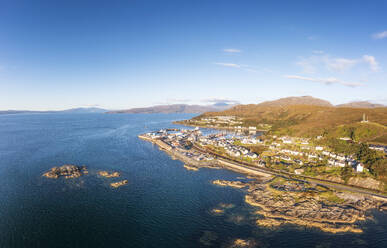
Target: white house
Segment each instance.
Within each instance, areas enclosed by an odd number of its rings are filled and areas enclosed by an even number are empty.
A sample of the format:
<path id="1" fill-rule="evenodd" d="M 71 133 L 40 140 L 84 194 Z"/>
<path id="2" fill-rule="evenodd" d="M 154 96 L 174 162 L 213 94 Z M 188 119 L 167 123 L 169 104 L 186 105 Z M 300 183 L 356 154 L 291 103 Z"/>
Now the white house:
<path id="1" fill-rule="evenodd" d="M 252 152 L 250 152 L 246 154 L 246 157 L 253 158 L 251 159 L 257 158 L 257 154 Z"/>
<path id="2" fill-rule="evenodd" d="M 363 172 L 364 168 L 364 166 L 360 163 L 358 163 L 356 167 L 356 172 Z"/>
<path id="3" fill-rule="evenodd" d="M 309 154 L 308 157 L 310 159 L 318 158 L 317 157 L 317 155 L 313 154 Z"/>
<path id="4" fill-rule="evenodd" d="M 338 155 L 337 154 L 336 159 L 341 161 L 345 161 L 346 157 L 344 156 Z"/>
<path id="5" fill-rule="evenodd" d="M 323 151 L 322 154 L 326 156 L 329 156 L 330 154 L 331 153 L 327 151 Z"/>
<path id="6" fill-rule="evenodd" d="M 345 167 L 345 163 L 343 162 L 336 161 L 335 164 L 335 166 L 344 167 Z"/>
<path id="7" fill-rule="evenodd" d="M 323 151 L 324 148 L 320 146 L 316 146 L 315 149 L 317 151 Z"/>

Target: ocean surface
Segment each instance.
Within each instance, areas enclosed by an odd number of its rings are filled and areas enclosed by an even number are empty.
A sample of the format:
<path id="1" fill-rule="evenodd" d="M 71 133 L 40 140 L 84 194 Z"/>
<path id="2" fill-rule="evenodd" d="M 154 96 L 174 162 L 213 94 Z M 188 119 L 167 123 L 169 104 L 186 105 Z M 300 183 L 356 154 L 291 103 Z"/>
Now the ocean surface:
<path id="1" fill-rule="evenodd" d="M 0 247 L 50 247 L 169 247 L 228 247 L 235 238 L 253 239 L 259 247 L 387 247 L 387 215 L 373 210 L 374 219 L 363 223 L 364 234 L 328 234 L 318 230 L 291 225 L 273 229 L 259 227 L 254 224 L 254 208 L 244 203 L 244 191 L 210 184 L 212 180 L 221 179 L 233 180 L 244 175 L 224 170 L 202 169 L 196 172 L 184 170 L 182 162 L 173 159 L 153 145 L 137 138 L 138 134 L 163 128 L 177 127 L 170 122 L 193 117 L 186 114 L 148 114 L 21 114 L 19 115 L 0 115 Z M 86 165 L 89 169 L 89 175 L 74 179 L 49 179 L 41 177 L 42 173 L 54 166 L 59 166 L 64 164 Z M 114 179 L 96 177 L 97 170 L 111 170 L 118 171 L 122 174 L 121 178 L 129 181 L 128 185 L 113 190 L 109 185 Z M 234 204 L 224 215 L 213 215 L 210 211 L 221 203 Z"/>

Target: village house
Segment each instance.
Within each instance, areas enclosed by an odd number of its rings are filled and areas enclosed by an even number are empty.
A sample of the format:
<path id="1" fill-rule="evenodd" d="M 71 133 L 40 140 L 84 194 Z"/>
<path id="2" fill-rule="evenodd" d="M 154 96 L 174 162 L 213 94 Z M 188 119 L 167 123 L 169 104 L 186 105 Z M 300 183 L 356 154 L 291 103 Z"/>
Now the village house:
<path id="1" fill-rule="evenodd" d="M 331 153 L 327 151 L 323 151 L 322 154 L 326 156 L 329 156 L 330 154 Z"/>
<path id="2" fill-rule="evenodd" d="M 364 171 L 364 165 L 362 163 L 358 163 L 356 166 L 356 172 L 360 172 L 359 173 Z"/>
<path id="3" fill-rule="evenodd" d="M 257 154 L 252 152 L 250 152 L 245 155 L 245 156 L 249 158 L 253 159 L 257 158 Z"/>
<path id="4" fill-rule="evenodd" d="M 315 149 L 317 151 L 323 151 L 324 149 L 324 147 L 320 146 L 316 146 Z"/>
<path id="5" fill-rule="evenodd" d="M 310 159 L 316 159 L 319 157 L 315 154 L 309 154 L 308 157 Z"/>

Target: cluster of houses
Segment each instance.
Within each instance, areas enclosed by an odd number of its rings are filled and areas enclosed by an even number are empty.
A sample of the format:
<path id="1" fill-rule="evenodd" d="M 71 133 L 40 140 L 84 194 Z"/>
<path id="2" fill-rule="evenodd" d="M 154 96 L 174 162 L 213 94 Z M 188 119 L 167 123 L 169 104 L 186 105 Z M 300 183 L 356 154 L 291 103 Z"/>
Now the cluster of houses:
<path id="1" fill-rule="evenodd" d="M 387 153 L 387 146 L 377 145 L 369 145 L 369 148 L 376 151 L 380 151 L 385 153 L 386 155 Z"/>
<path id="2" fill-rule="evenodd" d="M 216 147 L 223 148 L 227 154 L 233 157 L 244 157 L 254 159 L 258 157 L 257 153 L 251 152 L 246 148 L 242 146 L 239 146 L 234 144 L 234 140 L 226 137 L 226 135 L 209 135 L 207 136 L 201 136 L 199 139 L 199 144 L 203 146 L 211 145 Z"/>
<path id="3" fill-rule="evenodd" d="M 216 116 L 212 117 L 204 117 L 198 120 L 190 120 L 190 122 L 191 122 L 202 125 L 211 126 L 220 126 L 218 125 L 227 126 L 233 126 L 240 125 L 243 123 L 237 117 L 233 116 Z"/>
<path id="4" fill-rule="evenodd" d="M 285 137 L 280 137 L 272 136 L 275 140 L 270 144 L 269 148 L 274 152 L 281 154 L 273 157 L 288 162 L 293 162 L 303 166 L 306 158 L 308 162 L 322 161 L 326 160 L 328 166 L 340 167 L 351 166 L 358 172 L 363 172 L 364 168 L 364 165 L 354 159 L 353 156 L 347 156 L 342 154 L 338 154 L 328 151 L 322 146 L 315 146 L 313 147 L 309 145 L 309 140 L 305 138 Z M 280 147 L 284 145 L 288 147 L 292 145 L 295 145 L 291 147 L 297 147 L 297 149 L 281 149 Z M 299 146 L 295 146 L 296 143 Z"/>
<path id="5" fill-rule="evenodd" d="M 192 130 L 182 129 L 166 129 L 145 134 L 148 138 L 161 140 L 166 144 L 188 157 L 198 161 L 207 160 L 211 160 L 214 158 L 208 154 L 198 153 L 193 153 L 189 151 L 189 146 L 195 143 L 204 146 L 211 146 L 222 149 L 229 157 L 248 158 L 253 159 L 254 163 L 260 166 L 265 166 L 265 162 L 259 158 L 257 154 L 251 151 L 242 145 L 254 145 L 261 144 L 266 146 L 276 155 L 270 156 L 277 161 L 283 161 L 287 164 L 297 164 L 302 166 L 321 161 L 326 161 L 327 166 L 338 167 L 343 167 L 350 166 L 354 168 L 356 172 L 363 172 L 365 169 L 363 164 L 355 160 L 353 156 L 348 156 L 331 152 L 320 146 L 314 146 L 310 144 L 310 140 L 306 138 L 288 137 L 284 136 L 282 137 L 272 136 L 270 140 L 263 140 L 255 136 L 243 136 L 235 137 L 225 133 L 220 133 L 203 135 L 198 127 Z M 234 121 L 232 116 L 223 117 L 219 116 L 215 119 L 225 121 Z M 372 149 L 385 151 L 386 147 L 374 146 Z M 296 172 L 301 174 L 301 168 Z M 236 144 L 236 141 L 241 142 Z"/>
<path id="6" fill-rule="evenodd" d="M 188 150 L 189 146 L 189 142 L 193 142 L 197 141 L 202 134 L 198 127 L 193 130 L 165 129 L 154 132 L 150 132 L 143 135 L 153 140 L 159 140 L 161 141 L 176 152 L 178 152 L 187 157 L 194 160 L 199 161 L 208 160 L 206 161 L 213 160 L 213 157 L 210 155 L 197 152 L 189 152 Z"/>

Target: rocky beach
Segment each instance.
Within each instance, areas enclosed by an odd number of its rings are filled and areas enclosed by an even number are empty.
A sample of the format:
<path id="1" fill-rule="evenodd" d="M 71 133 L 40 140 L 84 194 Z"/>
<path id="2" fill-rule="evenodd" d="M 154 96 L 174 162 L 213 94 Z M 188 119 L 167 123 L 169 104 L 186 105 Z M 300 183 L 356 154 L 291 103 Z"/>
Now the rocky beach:
<path id="1" fill-rule="evenodd" d="M 342 192 L 337 192 L 325 187 L 315 186 L 305 182 L 295 180 L 291 180 L 280 177 L 275 177 L 270 179 L 257 178 L 248 182 L 220 180 L 212 181 L 215 185 L 228 186 L 240 189 L 246 188 L 245 202 L 250 205 L 259 208 L 254 212 L 257 215 L 256 224 L 262 226 L 273 228 L 285 224 L 294 224 L 309 227 L 314 227 L 326 232 L 334 233 L 345 232 L 362 233 L 359 223 L 373 217 L 367 211 L 373 209 L 377 209 L 381 210 L 385 209 L 386 203 L 369 197 L 352 193 Z"/>

